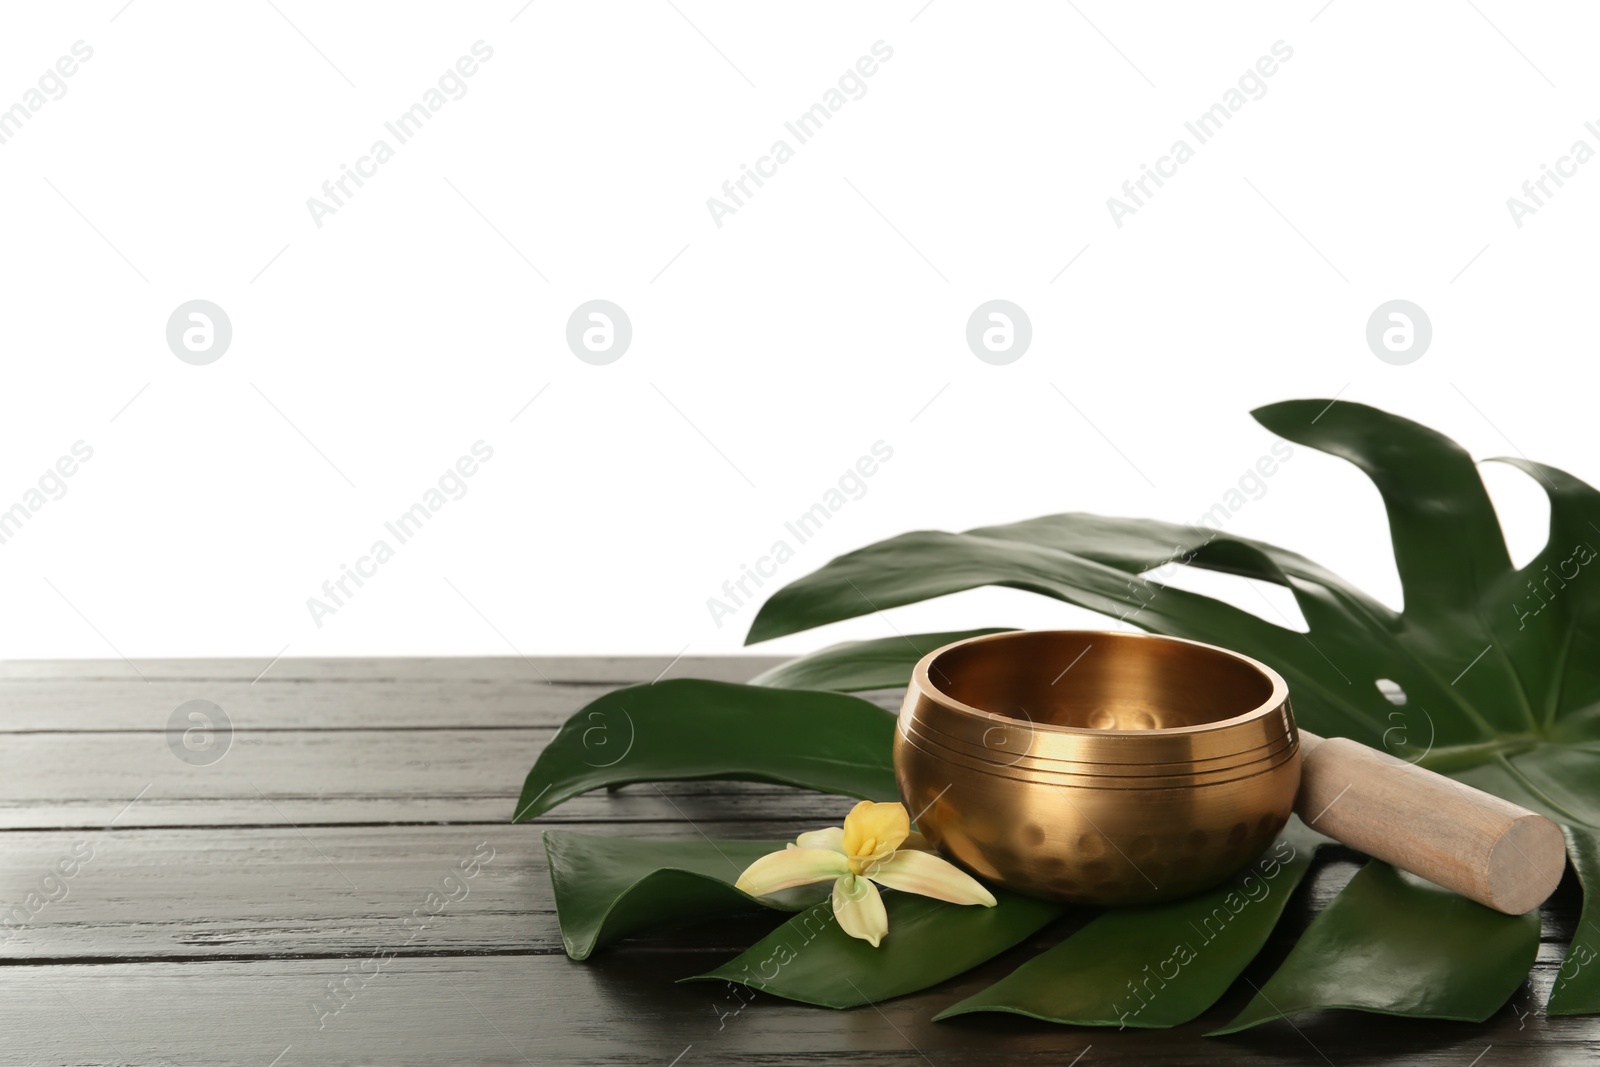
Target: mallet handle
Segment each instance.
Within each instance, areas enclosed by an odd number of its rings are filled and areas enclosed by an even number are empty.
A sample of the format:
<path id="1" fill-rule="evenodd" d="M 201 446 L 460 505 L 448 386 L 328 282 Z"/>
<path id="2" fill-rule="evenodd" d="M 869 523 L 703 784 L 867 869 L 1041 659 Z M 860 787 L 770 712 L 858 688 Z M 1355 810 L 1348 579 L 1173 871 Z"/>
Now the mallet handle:
<path id="1" fill-rule="evenodd" d="M 1301 730 L 1302 773 L 1295 811 L 1307 825 L 1354 848 L 1505 913 L 1522 914 L 1542 904 L 1558 885 L 1565 867 L 1565 842 L 1560 828 L 1549 819 L 1510 802 L 1346 738 L 1325 739 Z"/>

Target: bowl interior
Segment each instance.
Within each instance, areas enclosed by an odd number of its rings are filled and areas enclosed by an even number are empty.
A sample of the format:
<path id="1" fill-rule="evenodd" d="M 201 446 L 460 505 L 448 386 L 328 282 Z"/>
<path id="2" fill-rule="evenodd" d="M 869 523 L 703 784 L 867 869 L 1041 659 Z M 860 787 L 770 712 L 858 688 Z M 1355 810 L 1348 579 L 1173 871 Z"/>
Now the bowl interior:
<path id="1" fill-rule="evenodd" d="M 1274 681 L 1250 661 L 1206 646 L 1139 635 L 1058 631 L 1014 632 L 958 645 L 935 657 L 928 666 L 928 681 L 948 697 L 979 710 L 1039 725 L 1098 730 L 1150 730 L 1195 727 L 1230 719 L 1260 708 L 1274 696 Z"/>

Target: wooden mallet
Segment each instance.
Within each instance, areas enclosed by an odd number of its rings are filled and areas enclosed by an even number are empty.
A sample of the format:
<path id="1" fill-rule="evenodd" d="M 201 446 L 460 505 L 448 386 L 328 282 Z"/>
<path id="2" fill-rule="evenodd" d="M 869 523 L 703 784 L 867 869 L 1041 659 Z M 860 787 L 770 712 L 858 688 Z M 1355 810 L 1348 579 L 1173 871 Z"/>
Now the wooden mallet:
<path id="1" fill-rule="evenodd" d="M 1507 914 L 1522 914 L 1542 904 L 1557 887 L 1565 868 L 1565 841 L 1554 821 L 1501 798 L 1345 738 L 1325 739 L 1300 729 L 1302 771 L 1295 811 L 1307 825 L 1352 847 Z"/>

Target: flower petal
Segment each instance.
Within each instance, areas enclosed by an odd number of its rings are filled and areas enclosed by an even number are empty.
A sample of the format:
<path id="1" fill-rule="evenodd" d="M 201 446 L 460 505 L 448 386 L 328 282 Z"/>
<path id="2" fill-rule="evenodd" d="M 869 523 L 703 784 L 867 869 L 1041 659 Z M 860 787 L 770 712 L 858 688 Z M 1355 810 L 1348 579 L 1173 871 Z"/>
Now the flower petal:
<path id="1" fill-rule="evenodd" d="M 826 849 L 789 847 L 783 851 L 771 853 L 760 858 L 745 869 L 735 884 L 737 888 L 753 896 L 766 896 L 788 888 L 837 878 L 848 873 L 848 861 L 840 853 Z"/>
<path id="2" fill-rule="evenodd" d="M 910 820 L 904 806 L 897 802 L 881 802 L 861 801 L 853 808 L 844 821 L 842 846 L 845 855 L 860 858 L 886 856 L 901 845 L 910 831 Z"/>
<path id="3" fill-rule="evenodd" d="M 996 900 L 992 893 L 974 878 L 947 861 L 931 853 L 901 849 L 887 859 L 867 868 L 866 876 L 888 888 L 917 894 L 958 904 L 980 904 L 990 907 L 995 906 Z"/>
<path id="4" fill-rule="evenodd" d="M 826 849 L 842 853 L 844 831 L 842 827 L 834 826 L 800 834 L 794 843 L 796 847 Z"/>
<path id="5" fill-rule="evenodd" d="M 867 878 L 854 875 L 845 875 L 836 881 L 832 894 L 832 908 L 842 930 L 851 937 L 868 941 L 876 948 L 888 931 L 887 914 L 878 890 Z"/>

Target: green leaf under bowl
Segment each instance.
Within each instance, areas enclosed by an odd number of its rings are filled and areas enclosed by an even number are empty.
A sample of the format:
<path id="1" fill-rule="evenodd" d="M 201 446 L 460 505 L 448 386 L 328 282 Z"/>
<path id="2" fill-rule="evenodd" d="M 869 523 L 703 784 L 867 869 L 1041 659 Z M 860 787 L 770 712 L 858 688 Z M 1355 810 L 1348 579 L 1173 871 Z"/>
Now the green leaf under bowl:
<path id="1" fill-rule="evenodd" d="M 845 934 L 834 920 L 827 901 L 795 915 L 767 937 L 725 965 L 685 981 L 730 981 L 792 1000 L 839 1009 L 874 1003 L 927 988 L 974 967 L 1027 938 L 1064 912 L 1065 906 L 996 890 L 997 906 L 958 905 L 900 892 L 884 893 L 889 932 L 878 947 Z"/>
<path id="2" fill-rule="evenodd" d="M 1600 565 L 1600 492 L 1559 469 L 1520 458 L 1500 459 L 1531 476 L 1550 499 L 1549 541 L 1526 565 L 1513 566 L 1492 504 L 1472 458 L 1457 443 L 1427 427 L 1362 404 L 1321 398 L 1272 404 L 1253 413 L 1264 426 L 1287 441 L 1347 459 L 1371 479 L 1386 510 L 1405 606 L 1397 612 L 1304 556 L 1230 532 L 1248 497 L 1230 487 L 1199 525 L 1067 513 L 959 533 L 919 530 L 847 554 L 776 592 L 762 607 L 748 635 L 751 643 L 988 584 L 1041 593 L 1148 630 L 1218 644 L 1263 660 L 1286 677 L 1298 723 L 1322 735 L 1354 738 L 1546 814 L 1562 824 L 1588 902 L 1600 888 Z M 1414 980 L 1436 985 L 1431 992 L 1368 983 L 1360 968 L 1342 965 L 1377 950 L 1350 938 L 1320 944 L 1320 962 L 1329 978 L 1317 987 L 1325 1002 L 1400 1013 L 1454 988 L 1441 970 L 1421 968 Z M 1294 595 L 1308 633 L 1159 580 L 1171 567 L 1191 566 L 1277 584 Z M 1548 1008 L 1561 1013 L 1600 1012 L 1600 963 L 1587 964 L 1600 949 L 1600 911 L 1585 906 L 1589 920 L 1571 946 Z M 1279 441 L 1261 469 L 1278 479 L 1300 476 L 1277 470 L 1294 459 Z M 851 687 L 848 651 L 834 648 L 834 686 Z M 1457 941 L 1476 936 L 1470 919 L 1456 917 Z M 1345 522 L 1343 515 L 1312 514 L 1315 522 Z M 805 676 L 804 660 L 787 668 L 790 676 Z M 883 677 L 889 668 L 874 661 L 871 676 Z"/>
<path id="3" fill-rule="evenodd" d="M 1239 1015 L 1212 1035 L 1228 1034 L 1302 1012 L 1330 1008 L 1353 1008 L 1393 1015 L 1482 1022 L 1500 1008 L 1522 983 L 1537 954 L 1540 928 L 1538 911 L 1510 917 L 1373 861 L 1357 873 L 1336 899 L 1315 919 L 1284 962 Z"/>
<path id="4" fill-rule="evenodd" d="M 585 960 L 595 949 L 650 927 L 723 914 L 732 908 L 773 907 L 732 886 L 743 869 L 762 855 L 785 848 L 784 841 L 726 840 L 642 840 L 547 830 L 543 838 L 565 950 L 572 959 Z"/>
<path id="5" fill-rule="evenodd" d="M 526 779 L 512 821 L 530 821 L 568 799 L 597 788 L 647 781 L 719 779 L 771 782 L 876 800 L 898 800 L 892 765 L 893 715 L 869 702 L 840 693 L 780 689 L 683 678 L 632 687 L 605 694 L 569 719 L 538 757 Z"/>
<path id="6" fill-rule="evenodd" d="M 1171 1027 L 1197 1018 L 1223 994 L 1265 944 L 1289 900 L 1310 867 L 1314 851 L 1328 840 L 1308 830 L 1294 818 L 1281 837 L 1257 861 L 1216 889 L 1166 904 L 1106 911 L 1053 948 L 1029 960 L 1005 978 L 938 1014 L 936 1020 L 976 1012 L 1007 1012 L 1056 1023 L 1143 1028 Z"/>

